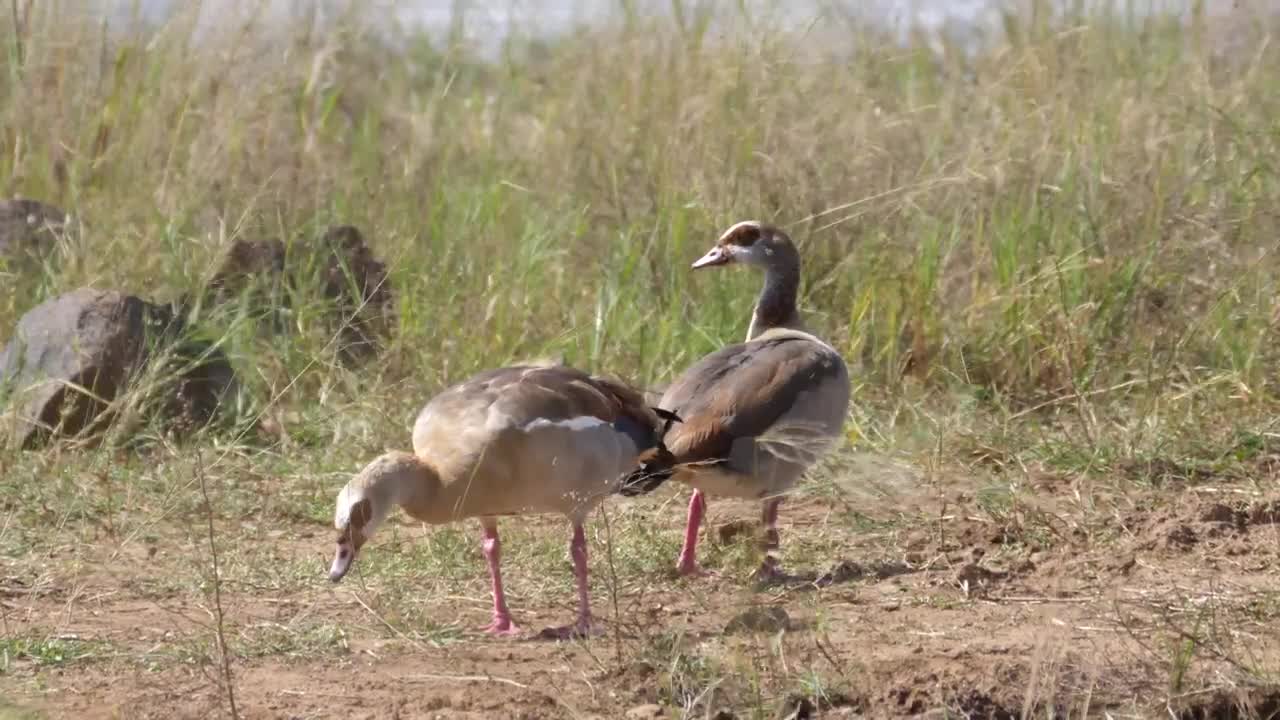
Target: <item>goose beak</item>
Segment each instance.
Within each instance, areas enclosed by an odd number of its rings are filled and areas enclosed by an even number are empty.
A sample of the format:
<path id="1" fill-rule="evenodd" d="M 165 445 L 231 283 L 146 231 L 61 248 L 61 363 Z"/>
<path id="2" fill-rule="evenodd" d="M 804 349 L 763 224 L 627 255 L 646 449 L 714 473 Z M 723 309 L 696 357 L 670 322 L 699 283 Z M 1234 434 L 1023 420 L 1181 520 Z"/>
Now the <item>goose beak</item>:
<path id="1" fill-rule="evenodd" d="M 329 573 L 329 577 L 332 582 L 336 583 L 342 579 L 348 572 L 355 558 L 356 550 L 350 542 L 346 541 L 339 541 L 337 545 L 334 557 Z"/>
<path id="2" fill-rule="evenodd" d="M 731 261 L 731 255 L 720 246 L 714 247 L 703 256 L 692 264 L 691 268 L 696 269 L 726 264 Z"/>

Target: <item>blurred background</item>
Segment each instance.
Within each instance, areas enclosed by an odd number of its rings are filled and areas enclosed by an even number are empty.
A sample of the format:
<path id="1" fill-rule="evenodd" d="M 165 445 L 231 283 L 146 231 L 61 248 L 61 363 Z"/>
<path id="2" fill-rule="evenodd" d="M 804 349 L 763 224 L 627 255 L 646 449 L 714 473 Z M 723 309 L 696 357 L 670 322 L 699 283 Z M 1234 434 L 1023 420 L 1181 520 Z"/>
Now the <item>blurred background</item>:
<path id="1" fill-rule="evenodd" d="M 505 36 L 513 32 L 550 38 L 585 24 L 605 22 L 628 13 L 669 16 L 674 7 L 713 9 L 750 13 L 765 11 L 785 25 L 806 26 L 823 17 L 854 17 L 905 37 L 912 29 L 945 34 L 952 38 L 974 38 L 998 28 L 1003 12 L 1023 13 L 1036 4 L 1033 0 L 800 0 L 784 3 L 750 0 L 672 3 L 668 0 L 591 1 L 587 0 L 373 0 L 356 4 L 382 28 L 411 28 L 439 35 L 447 34 L 457 22 L 464 26 L 467 39 L 483 49 L 495 50 Z M 1092 7 L 1118 7 L 1136 16 L 1172 13 L 1184 15 L 1193 11 L 1221 17 L 1241 9 L 1241 0 L 1053 0 L 1044 7 L 1079 12 Z M 157 23 L 192 5 L 182 0 L 86 0 L 89 12 L 121 22 L 139 18 Z M 251 11 L 274 22 L 289 22 L 312 15 L 322 19 L 337 16 L 353 3 L 341 0 L 266 0 Z M 205 0 L 199 3 L 202 24 L 227 23 L 246 7 L 238 0 Z M 1256 9 L 1280 7 L 1274 0 L 1246 0 L 1245 4 Z"/>

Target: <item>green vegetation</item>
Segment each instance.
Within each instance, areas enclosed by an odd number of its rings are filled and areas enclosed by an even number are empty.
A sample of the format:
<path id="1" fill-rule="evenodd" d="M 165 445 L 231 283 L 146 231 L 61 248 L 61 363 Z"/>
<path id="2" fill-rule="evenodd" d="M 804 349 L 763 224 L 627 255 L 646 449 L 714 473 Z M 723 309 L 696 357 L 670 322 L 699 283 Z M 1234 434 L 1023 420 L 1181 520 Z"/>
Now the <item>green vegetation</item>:
<path id="1" fill-rule="evenodd" d="M 21 636 L 13 636 L 0 640 L 0 674 L 10 673 L 14 665 L 23 662 L 27 662 L 43 667 L 62 666 L 91 660 L 103 654 L 101 644 L 76 638 Z"/>
<path id="2" fill-rule="evenodd" d="M 855 363 L 864 407 L 910 405 L 904 428 L 885 428 L 881 413 L 856 424 L 855 440 L 891 445 L 918 431 L 922 399 L 959 413 L 1029 426 L 1048 416 L 1077 424 L 1091 460 L 1164 453 L 1181 423 L 1217 411 L 1238 418 L 1274 401 L 1276 217 L 1274 57 L 1254 24 L 1227 49 L 1206 23 L 1100 15 L 1053 24 L 1007 18 L 1008 42 L 971 57 L 922 45 L 898 50 L 869 31 L 850 29 L 855 49 L 827 56 L 787 33 L 712 34 L 702 15 L 681 24 L 633 17 L 620 28 L 584 32 L 557 43 L 513 43 L 494 64 L 411 35 L 396 53 L 355 23 L 335 32 L 276 34 L 249 26 L 196 37 L 184 21 L 108 42 L 100 29 L 44 5 L 32 8 L 2 74 L 5 188 L 67 206 L 87 224 L 82 241 L 42 272 L 13 272 L 0 323 L 10 328 L 22 311 L 55 293 L 91 282 L 170 300 L 203 285 L 232 238 L 295 237 L 336 221 L 362 226 L 390 265 L 399 298 L 397 340 L 382 362 L 349 373 L 330 361 L 331 340 L 304 299 L 294 302 L 288 338 L 256 332 L 252 313 L 211 311 L 201 324 L 235 359 L 258 407 L 294 411 L 300 436 L 327 439 L 336 426 L 385 441 L 434 389 L 484 366 L 545 354 L 657 384 L 701 354 L 741 335 L 757 279 L 745 273 L 692 277 L 686 265 L 727 223 L 751 216 L 782 223 L 803 246 L 807 263 L 804 301 L 813 325 Z"/>

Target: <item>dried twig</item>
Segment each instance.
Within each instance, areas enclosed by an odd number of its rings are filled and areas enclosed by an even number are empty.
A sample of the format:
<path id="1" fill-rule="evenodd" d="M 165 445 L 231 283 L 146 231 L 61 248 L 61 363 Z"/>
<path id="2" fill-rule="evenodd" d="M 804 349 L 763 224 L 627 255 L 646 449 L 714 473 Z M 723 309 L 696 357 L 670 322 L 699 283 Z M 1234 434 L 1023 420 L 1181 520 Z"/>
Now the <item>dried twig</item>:
<path id="1" fill-rule="evenodd" d="M 508 678 L 490 675 L 459 675 L 419 673 L 411 675 L 400 676 L 396 679 L 403 682 L 457 682 L 480 683 L 495 683 L 505 685 L 538 694 L 551 700 L 568 711 L 572 717 L 580 717 L 579 711 L 567 702 L 561 693 L 552 693 L 530 685 Z"/>
<path id="2" fill-rule="evenodd" d="M 612 620 L 615 649 L 615 661 L 622 663 L 621 617 L 619 609 L 618 592 L 618 578 L 616 567 L 610 519 L 607 509 L 602 505 L 600 509 L 604 524 L 606 535 L 606 551 L 610 578 L 609 589 L 613 615 Z"/>
<path id="3" fill-rule="evenodd" d="M 388 621 L 361 598 L 358 592 L 353 591 L 351 594 L 358 604 L 377 620 L 381 624 L 396 636 L 413 644 L 421 648 L 426 647 L 422 642 L 397 628 Z"/>
<path id="4" fill-rule="evenodd" d="M 212 583 L 216 623 L 215 627 L 225 691 L 231 716 L 235 720 L 239 720 L 239 716 L 234 691 L 234 684 L 229 653 L 224 632 L 224 612 L 221 600 L 221 587 L 219 562 L 215 538 L 212 507 L 208 493 L 201 454 L 196 452 L 196 473 L 203 500 L 207 527 L 207 535 L 211 556 L 213 575 Z"/>
<path id="5" fill-rule="evenodd" d="M 399 677 L 398 680 L 411 682 L 416 681 L 474 682 L 487 683 L 498 683 L 521 689 L 533 689 L 528 685 L 508 678 L 489 675 L 460 675 L 438 674 L 421 673 Z"/>

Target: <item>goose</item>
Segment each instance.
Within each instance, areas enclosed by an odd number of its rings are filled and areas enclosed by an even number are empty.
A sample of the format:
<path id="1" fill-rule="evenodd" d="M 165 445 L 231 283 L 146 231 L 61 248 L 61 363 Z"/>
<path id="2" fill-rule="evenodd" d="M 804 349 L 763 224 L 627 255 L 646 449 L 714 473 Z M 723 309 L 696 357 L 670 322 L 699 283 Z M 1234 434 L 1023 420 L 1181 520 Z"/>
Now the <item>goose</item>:
<path id="1" fill-rule="evenodd" d="M 764 562 L 756 573 L 763 581 L 783 578 L 776 521 L 783 496 L 833 446 L 841 434 L 850 399 L 850 382 L 845 362 L 833 347 L 804 329 L 796 304 L 800 278 L 800 256 L 790 238 L 779 228 L 756 221 L 741 221 L 728 228 L 707 253 L 691 265 L 693 269 L 739 264 L 764 270 L 764 284 L 753 311 L 746 340 L 714 351 L 691 366 L 666 389 L 657 407 L 677 414 L 681 422 L 666 429 L 662 441 L 643 453 L 636 469 L 625 479 L 622 494 L 631 496 L 649 492 L 670 478 L 695 488 L 688 506 L 685 536 L 676 567 L 681 575 L 704 575 L 696 560 L 697 535 L 707 507 L 706 494 L 762 500 Z"/>
<path id="2" fill-rule="evenodd" d="M 565 639 L 593 634 L 587 579 L 587 543 L 583 524 L 590 511 L 617 490 L 640 452 L 656 447 L 672 416 L 645 405 L 642 393 L 619 381 L 558 364 L 527 364 L 484 371 L 440 392 L 419 412 L 412 430 L 413 452 L 390 451 L 370 461 L 337 494 L 334 524 L 338 534 L 329 576 L 336 583 L 348 573 L 376 529 L 398 505 L 413 519 L 436 525 L 477 517 L 483 533 L 482 548 L 490 573 L 493 603 L 492 622 L 483 630 L 496 635 L 519 634 L 505 599 L 500 569 L 498 518 L 533 513 L 562 513 L 572 522 L 570 547 L 578 597 L 577 619 L 572 625 L 544 630 L 542 636 Z"/>

